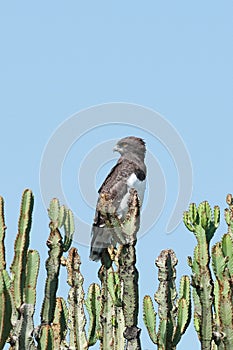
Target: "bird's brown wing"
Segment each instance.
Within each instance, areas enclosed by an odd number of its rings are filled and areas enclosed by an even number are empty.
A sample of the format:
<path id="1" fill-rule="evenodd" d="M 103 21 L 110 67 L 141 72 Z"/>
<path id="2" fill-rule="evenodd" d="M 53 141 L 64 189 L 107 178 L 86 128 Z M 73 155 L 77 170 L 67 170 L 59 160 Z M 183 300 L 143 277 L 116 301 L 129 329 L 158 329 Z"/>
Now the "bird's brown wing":
<path id="1" fill-rule="evenodd" d="M 127 192 L 127 181 L 131 174 L 137 171 L 135 163 L 127 159 L 120 158 L 118 162 L 112 169 L 109 174 L 106 178 L 99 190 L 99 196 L 93 225 L 92 230 L 92 236 L 90 258 L 91 259 L 96 261 L 100 259 L 103 249 L 111 245 L 113 237 L 113 233 L 111 228 L 105 226 L 105 217 L 101 213 L 99 206 L 101 198 L 101 196 L 106 195 L 105 197 L 108 202 L 108 199 L 116 212 L 118 209 L 122 199 Z"/>
<path id="2" fill-rule="evenodd" d="M 127 192 L 127 181 L 131 174 L 137 172 L 137 167 L 135 163 L 127 159 L 120 158 L 116 165 L 112 168 L 109 174 L 106 178 L 99 190 L 99 197 L 98 201 L 103 194 L 107 194 L 108 199 L 111 200 L 113 206 L 117 210 L 119 206 L 122 199 Z M 98 202 L 97 206 L 98 208 Z"/>

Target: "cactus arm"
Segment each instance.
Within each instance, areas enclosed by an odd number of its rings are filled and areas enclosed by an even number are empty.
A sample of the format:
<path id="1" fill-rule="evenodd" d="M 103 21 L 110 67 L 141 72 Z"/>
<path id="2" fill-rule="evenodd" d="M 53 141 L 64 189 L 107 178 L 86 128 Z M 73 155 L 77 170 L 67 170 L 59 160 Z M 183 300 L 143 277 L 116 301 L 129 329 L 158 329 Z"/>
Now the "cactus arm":
<path id="1" fill-rule="evenodd" d="M 197 333 L 199 340 L 201 340 L 201 336 L 200 332 L 201 328 L 201 321 L 202 309 L 199 296 L 195 288 L 193 288 L 192 294 L 193 298 L 194 308 L 194 318 L 193 323 L 194 321 L 194 327 Z"/>
<path id="2" fill-rule="evenodd" d="M 65 237 L 63 245 L 63 251 L 66 252 L 70 247 L 72 242 L 74 231 L 75 231 L 73 214 L 71 210 L 69 209 L 68 208 L 66 215 L 64 223 Z"/>
<path id="3" fill-rule="evenodd" d="M 122 294 L 123 292 L 122 283 L 119 278 L 119 273 L 113 269 L 111 260 L 109 255 L 107 253 L 102 256 L 102 265 L 98 273 L 101 283 L 101 298 L 100 321 L 101 326 L 99 340 L 100 338 L 100 350 L 106 350 L 125 349 L 125 339 L 123 336 L 125 325 L 122 307 Z"/>
<path id="4" fill-rule="evenodd" d="M 48 209 L 48 214 L 50 221 L 53 226 L 54 229 L 59 227 L 59 222 L 60 224 L 62 220 L 60 216 L 60 221 L 59 219 L 59 215 L 63 216 L 64 209 L 63 207 L 61 213 L 60 210 L 60 204 L 58 200 L 59 199 L 54 198 L 50 201 L 50 205 Z"/>
<path id="5" fill-rule="evenodd" d="M 228 226 L 228 232 L 232 238 L 233 234 L 233 199 L 232 194 L 228 194 L 226 198 L 226 201 L 229 207 L 230 208 L 225 209 L 225 219 Z"/>
<path id="6" fill-rule="evenodd" d="M 5 237 L 5 231 L 6 229 L 4 215 L 4 200 L 0 195 L 0 349 L 3 349 L 4 345 L 10 333 L 11 327 L 12 302 L 12 299 L 9 291 L 10 289 L 10 279 L 6 270 L 5 249 L 4 241 Z"/>
<path id="7" fill-rule="evenodd" d="M 22 304 L 23 300 L 23 294 L 25 282 L 25 271 L 27 255 L 27 252 L 29 244 L 29 236 L 31 225 L 33 205 L 33 196 L 31 191 L 27 189 L 23 193 L 22 197 L 20 215 L 18 225 L 18 232 L 15 243 L 14 250 L 14 258 L 11 267 L 12 276 L 13 280 L 13 292 L 15 305 L 18 310 Z"/>
<path id="8" fill-rule="evenodd" d="M 119 269 L 120 277 L 123 283 L 123 311 L 125 323 L 126 328 L 124 332 L 124 336 L 127 341 L 127 345 L 126 349 L 140 349 L 140 340 L 139 338 L 141 330 L 137 327 L 139 304 L 138 306 L 138 272 L 135 265 L 136 263 L 135 246 L 136 240 L 133 243 L 123 247 L 121 254 L 121 263 Z"/>
<path id="9" fill-rule="evenodd" d="M 123 311 L 126 328 L 124 332 L 124 336 L 127 341 L 127 345 L 126 349 L 141 349 L 140 340 L 140 335 L 141 329 L 137 327 L 139 306 L 138 293 L 138 271 L 136 267 L 136 254 L 135 247 L 137 239 L 136 238 L 140 223 L 140 205 L 136 190 L 132 189 L 131 188 L 129 201 L 128 203 L 129 209 L 127 213 L 126 218 L 122 224 L 122 231 L 127 244 L 124 245 L 119 256 L 119 272 L 120 278 L 123 284 Z"/>
<path id="10" fill-rule="evenodd" d="M 137 326 L 138 312 L 138 272 L 135 265 L 136 263 L 135 247 L 136 241 L 136 234 L 139 228 L 139 218 L 140 206 L 136 190 L 131 188 L 128 204 L 129 208 L 124 220 L 120 219 L 117 215 L 111 201 L 104 194 L 100 199 L 98 209 L 105 218 L 106 225 L 112 228 L 115 241 L 123 245 L 120 249 L 120 252 L 118 257 L 119 275 L 123 288 L 123 311 L 126 330 L 125 328 L 124 336 L 127 341 L 126 349 L 140 349 L 140 339 L 139 341 L 140 330 Z M 104 267 L 100 272 L 100 277 L 102 284 L 102 286 L 107 283 L 106 277 L 110 270 L 107 272 L 109 267 L 103 255 L 102 262 Z M 101 288 L 104 293 L 104 298 L 109 298 L 107 287 Z M 112 306 L 109 304 L 113 303 L 109 301 L 108 310 L 103 310 L 108 315 Z M 113 344 L 110 340 L 110 331 L 106 331 L 109 338 L 105 343 Z M 107 328 L 108 321 L 104 324 Z M 104 272 L 104 268 L 107 270 Z M 105 335 L 105 330 L 103 332 Z"/>
<path id="11" fill-rule="evenodd" d="M 222 239 L 222 242 L 219 242 L 213 246 L 212 251 L 212 257 L 213 269 L 217 279 L 214 290 L 216 299 L 215 303 L 216 315 L 216 331 L 222 335 L 219 340 L 219 343 L 222 339 L 225 349 L 233 349 L 233 317 L 232 294 L 231 283 L 229 278 L 228 259 L 230 257 L 224 255 L 231 252 L 231 248 L 232 242 L 230 238 L 229 242 L 225 234 Z M 227 248 L 227 240 L 229 245 Z"/>
<path id="12" fill-rule="evenodd" d="M 71 210 L 66 208 L 64 205 L 60 206 L 59 200 L 55 198 L 51 200 L 49 209 L 48 210 L 48 214 L 51 221 L 50 224 L 51 229 L 56 230 L 54 229 L 64 228 L 65 236 L 63 242 L 63 251 L 66 252 L 70 247 L 72 242 L 73 236 L 75 230 L 73 214 Z"/>
<path id="13" fill-rule="evenodd" d="M 6 228 L 4 214 L 4 201 L 2 197 L 0 195 L 0 270 L 2 270 L 6 268 L 5 251 L 5 247 L 4 243 L 5 237 L 5 232 Z"/>
<path id="14" fill-rule="evenodd" d="M 58 222 L 58 227 L 60 227 L 64 226 L 64 225 L 66 218 L 67 210 L 65 206 L 63 205 L 59 207 L 59 211 L 56 212 L 57 216 L 57 218 L 56 218 Z"/>
<path id="15" fill-rule="evenodd" d="M 143 300 L 143 319 L 147 329 L 150 338 L 154 344 L 157 344 L 158 338 L 157 339 L 156 328 L 156 316 L 157 314 L 154 309 L 152 300 L 150 296 L 146 295 Z"/>
<path id="16" fill-rule="evenodd" d="M 59 350 L 63 343 L 64 345 L 65 337 L 67 332 L 68 314 L 68 310 L 65 302 L 63 298 L 59 297 L 57 298 L 56 299 L 56 304 L 52 326 L 54 337 L 54 348 Z"/>
<path id="17" fill-rule="evenodd" d="M 212 308 L 213 304 L 213 281 L 210 269 L 210 256 L 209 245 L 214 233 L 219 225 L 220 217 L 220 211 L 218 206 L 215 206 L 212 212 L 208 202 L 204 201 L 195 209 L 195 204 L 191 204 L 188 211 L 184 213 L 184 222 L 187 228 L 194 233 L 197 240 L 197 247 L 195 248 L 193 260 L 190 264 L 193 273 L 192 280 L 193 287 L 195 288 L 195 297 L 196 307 L 197 313 L 194 309 L 194 315 L 196 315 L 196 328 L 198 331 L 203 350 L 209 350 L 211 347 L 213 336 L 213 312 Z M 198 315 L 199 309 L 199 302 L 201 307 L 201 313 L 200 320 Z"/>
<path id="18" fill-rule="evenodd" d="M 113 324 L 113 319 L 115 315 L 114 310 L 114 304 L 109 292 L 107 284 L 108 278 L 108 273 L 113 271 L 112 266 L 108 267 L 108 260 L 106 256 L 106 261 L 102 257 L 103 264 L 100 269 L 98 273 L 101 283 L 101 297 L 102 303 L 100 313 L 101 330 L 100 339 L 100 350 L 114 350 L 115 346 L 115 336 Z"/>
<path id="19" fill-rule="evenodd" d="M 68 282 L 70 289 L 68 298 L 69 308 L 69 318 L 70 322 L 69 326 L 70 332 L 70 349 L 84 350 L 88 348 L 87 338 L 86 337 L 85 328 L 86 320 L 84 310 L 84 298 L 83 281 L 83 277 L 80 270 L 81 261 L 76 248 L 70 248 L 68 256 L 66 263 L 68 276 Z"/>
<path id="20" fill-rule="evenodd" d="M 49 250 L 49 256 L 46 262 L 47 277 L 45 286 L 44 299 L 42 307 L 41 316 L 41 324 L 51 324 L 54 316 L 54 312 L 56 304 L 56 294 L 58 286 L 58 278 L 60 270 L 60 262 L 63 251 L 62 246 L 62 239 L 58 229 L 53 230 L 52 228 L 47 243 Z"/>
<path id="21" fill-rule="evenodd" d="M 176 317 L 174 305 L 177 294 L 175 284 L 176 272 L 175 267 L 178 262 L 174 252 L 170 249 L 168 250 L 163 250 L 159 256 L 156 260 L 156 264 L 159 270 L 158 274 L 158 278 L 160 282 L 158 289 L 154 297 L 159 306 L 158 310 L 158 314 L 160 321 L 158 333 L 158 343 L 159 349 L 164 349 L 168 350 L 173 349 L 172 344 L 172 336 L 174 332 L 176 324 L 175 321 L 175 317 Z"/>
<path id="22" fill-rule="evenodd" d="M 33 319 L 34 309 L 34 305 L 30 304 L 23 304 L 20 309 L 20 313 L 21 315 L 20 320 L 21 324 L 20 331 L 18 338 L 19 342 L 19 349 L 22 350 L 35 350 L 36 348 L 33 337 L 34 327 Z"/>
<path id="23" fill-rule="evenodd" d="M 40 336 L 38 344 L 38 350 L 58 350 L 53 347 L 54 341 L 53 329 L 48 325 L 42 325 L 41 329 L 40 330 Z"/>
<path id="24" fill-rule="evenodd" d="M 6 341 L 10 333 L 11 327 L 11 320 L 12 306 L 11 297 L 9 293 L 10 283 L 6 270 L 0 270 L 0 349 L 3 349 Z"/>
<path id="25" fill-rule="evenodd" d="M 87 298 L 85 301 L 85 305 L 89 315 L 89 322 L 88 341 L 88 345 L 91 346 L 95 344 L 97 340 L 100 336 L 100 320 L 101 304 L 100 297 L 101 299 L 100 289 L 99 285 L 94 283 L 92 284 L 91 284 L 88 290 Z"/>
<path id="26" fill-rule="evenodd" d="M 204 241 L 203 237 L 197 241 L 199 241 L 198 245 L 199 249 L 198 248 L 199 253 L 198 262 L 200 266 L 199 284 L 197 290 L 202 308 L 201 325 L 201 339 L 203 350 L 210 349 L 213 331 L 212 325 L 213 327 L 212 301 L 213 303 L 213 290 L 212 279 L 209 267 L 209 254 L 207 245 Z M 205 233 L 200 229 L 201 236 Z M 204 244 L 201 246 L 202 242 Z"/>
<path id="27" fill-rule="evenodd" d="M 115 348 L 118 349 L 124 349 L 125 347 L 125 340 L 123 336 L 122 338 L 122 335 L 125 329 L 125 324 L 123 312 L 122 307 L 120 307 L 115 304 L 114 303 L 115 313 L 115 325 L 114 323 L 115 329 Z M 121 298 L 123 293 L 123 288 L 121 288 Z"/>
<path id="28" fill-rule="evenodd" d="M 222 238 L 222 248 L 223 254 L 226 258 L 227 256 L 227 267 L 229 275 L 229 277 L 233 288 L 233 243 L 232 236 L 229 234 L 225 234 Z"/>
<path id="29" fill-rule="evenodd" d="M 180 341 L 181 337 L 185 332 L 190 322 L 191 318 L 191 300 L 190 285 L 190 281 L 188 276 L 182 276 L 180 282 L 179 301 L 178 299 L 177 323 L 175 333 L 173 339 L 173 346 L 175 347 L 178 343 Z"/>
<path id="30" fill-rule="evenodd" d="M 221 301 L 219 305 L 219 311 L 222 329 L 223 335 L 224 333 L 223 341 L 226 350 L 228 350 L 233 349 L 233 312 L 232 297 L 232 293 L 229 281 L 226 275 L 224 278 L 221 282 L 220 288 L 222 289 L 221 292 Z"/>
<path id="31" fill-rule="evenodd" d="M 24 300 L 26 304 L 32 304 L 35 308 L 36 298 L 36 286 L 39 269 L 40 261 L 40 257 L 38 251 L 34 250 L 29 250 L 27 256 L 26 275 L 24 293 Z"/>
<path id="32" fill-rule="evenodd" d="M 39 266 L 39 255 L 37 251 L 29 250 L 27 256 L 26 272 L 25 276 L 24 299 L 25 303 L 21 305 L 20 309 L 18 309 L 20 317 L 16 322 L 16 325 L 13 334 L 13 338 L 15 338 L 17 346 L 19 346 L 19 349 L 26 350 L 32 350 L 36 349 L 33 337 L 34 329 L 33 317 L 35 308 L 36 296 L 36 283 L 38 274 Z"/>
<path id="33" fill-rule="evenodd" d="M 122 306 L 121 293 L 121 288 L 119 274 L 113 270 L 107 274 L 107 287 L 111 297 L 115 306 L 119 306 L 120 307 Z"/>
<path id="34" fill-rule="evenodd" d="M 150 337 L 153 343 L 157 344 L 159 350 L 175 350 L 178 343 L 185 332 L 190 322 L 191 316 L 191 308 L 190 281 L 188 276 L 182 276 L 180 281 L 179 298 L 177 301 L 177 294 L 175 282 L 176 274 L 176 266 L 178 261 L 173 250 L 169 249 L 162 251 L 156 261 L 156 265 L 159 270 L 158 274 L 159 286 L 157 291 L 154 296 L 155 300 L 158 305 L 158 315 L 160 320 L 158 330 L 156 333 L 156 313 L 154 310 L 151 298 L 148 296 L 144 296 L 143 307 L 144 312 L 143 315 L 144 322 L 147 328 Z"/>

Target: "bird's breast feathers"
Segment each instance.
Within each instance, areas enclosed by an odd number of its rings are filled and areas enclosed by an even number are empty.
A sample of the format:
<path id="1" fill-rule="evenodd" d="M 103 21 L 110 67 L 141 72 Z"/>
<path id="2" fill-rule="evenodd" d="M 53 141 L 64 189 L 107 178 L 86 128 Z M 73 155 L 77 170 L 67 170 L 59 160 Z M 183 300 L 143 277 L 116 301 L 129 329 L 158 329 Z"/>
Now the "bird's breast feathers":
<path id="1" fill-rule="evenodd" d="M 146 182 L 145 180 L 141 181 L 140 178 L 139 180 L 135 173 L 132 173 L 127 180 L 126 185 L 127 183 L 127 191 L 121 201 L 117 211 L 117 214 L 121 217 L 125 215 L 128 209 L 128 202 L 130 193 L 129 192 L 131 188 L 134 188 L 137 192 L 138 197 L 140 202 L 140 206 L 142 206 L 146 184 Z"/>

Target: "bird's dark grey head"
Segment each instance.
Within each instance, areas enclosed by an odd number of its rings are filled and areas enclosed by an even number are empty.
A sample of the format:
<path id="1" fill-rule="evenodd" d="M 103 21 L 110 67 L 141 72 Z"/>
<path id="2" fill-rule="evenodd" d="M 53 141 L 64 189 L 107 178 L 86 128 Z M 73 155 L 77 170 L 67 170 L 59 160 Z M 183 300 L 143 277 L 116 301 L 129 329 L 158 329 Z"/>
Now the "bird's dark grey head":
<path id="1" fill-rule="evenodd" d="M 143 159 L 144 159 L 146 150 L 145 143 L 143 139 L 132 136 L 128 136 L 130 137 L 126 137 L 118 141 L 118 142 L 114 148 L 113 150 L 119 152 L 122 156 L 125 155 L 130 154 L 134 154 Z"/>

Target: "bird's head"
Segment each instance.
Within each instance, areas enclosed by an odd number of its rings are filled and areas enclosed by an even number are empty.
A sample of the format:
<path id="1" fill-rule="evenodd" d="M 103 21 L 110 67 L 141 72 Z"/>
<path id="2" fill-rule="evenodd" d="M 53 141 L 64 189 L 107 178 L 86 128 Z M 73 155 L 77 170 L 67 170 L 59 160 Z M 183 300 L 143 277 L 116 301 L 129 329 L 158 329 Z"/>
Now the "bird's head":
<path id="1" fill-rule="evenodd" d="M 113 150 L 118 152 L 122 155 L 130 154 L 131 153 L 143 158 L 144 159 L 145 154 L 146 150 L 145 143 L 143 140 L 143 139 L 132 136 L 128 136 L 130 137 L 126 137 L 118 141 Z"/>

